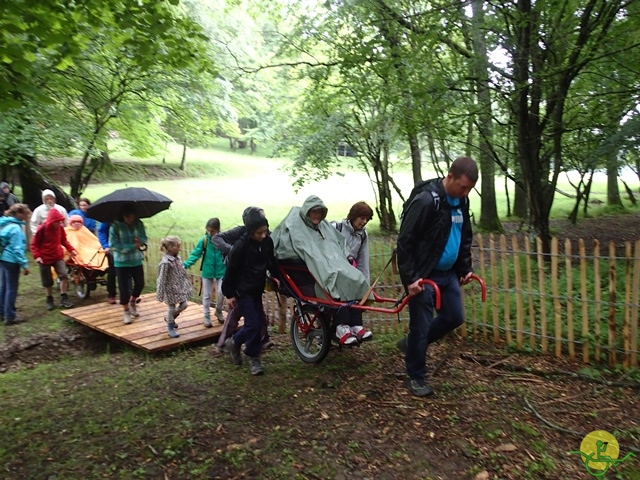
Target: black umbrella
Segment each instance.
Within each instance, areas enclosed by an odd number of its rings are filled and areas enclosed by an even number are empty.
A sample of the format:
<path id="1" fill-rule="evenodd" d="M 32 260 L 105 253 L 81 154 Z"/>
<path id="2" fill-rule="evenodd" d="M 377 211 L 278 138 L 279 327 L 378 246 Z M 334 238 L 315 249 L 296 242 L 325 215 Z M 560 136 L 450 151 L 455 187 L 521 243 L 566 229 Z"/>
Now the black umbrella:
<path id="1" fill-rule="evenodd" d="M 92 218 L 101 222 L 110 222 L 119 219 L 122 207 L 127 204 L 134 204 L 137 218 L 149 218 L 160 212 L 169 208 L 172 200 L 161 194 L 149 190 L 145 188 L 135 187 L 130 187 L 117 190 L 95 201 L 89 208 L 86 213 L 87 217 Z"/>

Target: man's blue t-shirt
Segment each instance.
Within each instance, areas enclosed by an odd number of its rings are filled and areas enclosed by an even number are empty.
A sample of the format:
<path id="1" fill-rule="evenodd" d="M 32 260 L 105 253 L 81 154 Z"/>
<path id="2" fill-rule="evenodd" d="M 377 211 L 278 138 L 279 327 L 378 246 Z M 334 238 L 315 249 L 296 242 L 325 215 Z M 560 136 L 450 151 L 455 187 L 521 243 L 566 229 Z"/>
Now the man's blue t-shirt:
<path id="1" fill-rule="evenodd" d="M 447 243 L 440 259 L 436 267 L 437 270 L 441 270 L 443 271 L 451 269 L 456 262 L 460 246 L 461 240 L 463 217 L 462 211 L 460 207 L 460 199 L 454 198 L 447 195 L 447 201 L 451 208 L 451 229 Z"/>

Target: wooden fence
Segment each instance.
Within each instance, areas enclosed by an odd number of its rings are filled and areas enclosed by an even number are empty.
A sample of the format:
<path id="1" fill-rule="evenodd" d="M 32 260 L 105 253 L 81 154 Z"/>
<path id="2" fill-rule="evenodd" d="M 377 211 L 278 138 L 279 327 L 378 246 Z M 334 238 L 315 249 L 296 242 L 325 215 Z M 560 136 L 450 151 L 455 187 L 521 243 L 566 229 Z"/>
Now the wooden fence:
<path id="1" fill-rule="evenodd" d="M 477 283 L 463 288 L 467 320 L 459 332 L 462 336 L 508 346 L 518 351 L 541 352 L 581 359 L 584 363 L 605 362 L 612 366 L 620 364 L 627 368 L 638 366 L 638 324 L 640 285 L 640 240 L 625 243 L 620 247 L 612 243 L 602 247 L 596 240 L 588 251 L 582 239 L 576 245 L 567 240 L 561 246 L 557 239 L 552 239 L 550 254 L 543 254 L 539 243 L 523 236 L 476 235 L 473 248 L 474 270 L 486 281 L 488 302 L 482 304 Z M 399 276 L 389 267 L 383 271 L 395 246 L 395 239 L 375 240 L 371 246 L 371 281 L 379 277 L 376 292 L 381 296 L 400 299 L 403 292 Z M 408 327 L 408 306 L 398 315 L 365 313 L 365 324 L 375 332 L 403 334 Z M 265 308 L 272 323 L 285 333 L 290 319 L 291 301 L 268 292 L 265 296 Z M 146 270 L 148 283 L 155 282 L 160 254 L 158 242 L 151 242 L 147 254 Z M 191 268 L 195 295 L 199 292 L 199 262 Z M 186 259 L 195 245 L 185 242 L 181 256 Z"/>

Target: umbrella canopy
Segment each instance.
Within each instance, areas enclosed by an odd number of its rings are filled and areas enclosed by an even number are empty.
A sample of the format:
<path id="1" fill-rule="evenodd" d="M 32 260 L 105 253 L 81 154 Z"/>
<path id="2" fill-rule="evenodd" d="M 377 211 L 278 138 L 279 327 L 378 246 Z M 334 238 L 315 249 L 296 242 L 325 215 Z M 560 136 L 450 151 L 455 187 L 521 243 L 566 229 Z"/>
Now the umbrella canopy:
<path id="1" fill-rule="evenodd" d="M 89 208 L 86 213 L 87 217 L 95 219 L 101 222 L 111 222 L 119 218 L 122 207 L 127 204 L 133 204 L 138 218 L 149 218 L 160 212 L 169 208 L 172 200 L 161 194 L 139 187 L 130 187 L 117 190 L 95 201 Z"/>

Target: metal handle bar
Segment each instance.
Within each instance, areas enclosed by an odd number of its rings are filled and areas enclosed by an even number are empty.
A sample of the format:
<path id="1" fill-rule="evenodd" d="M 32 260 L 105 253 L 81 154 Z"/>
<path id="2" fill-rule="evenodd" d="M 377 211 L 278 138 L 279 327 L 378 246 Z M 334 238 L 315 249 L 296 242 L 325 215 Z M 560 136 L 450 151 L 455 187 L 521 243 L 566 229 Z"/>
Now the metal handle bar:
<path id="1" fill-rule="evenodd" d="M 480 284 L 481 292 L 481 296 L 482 302 L 486 302 L 486 285 L 483 279 L 479 276 L 475 274 L 471 274 L 471 279 L 476 281 Z"/>

